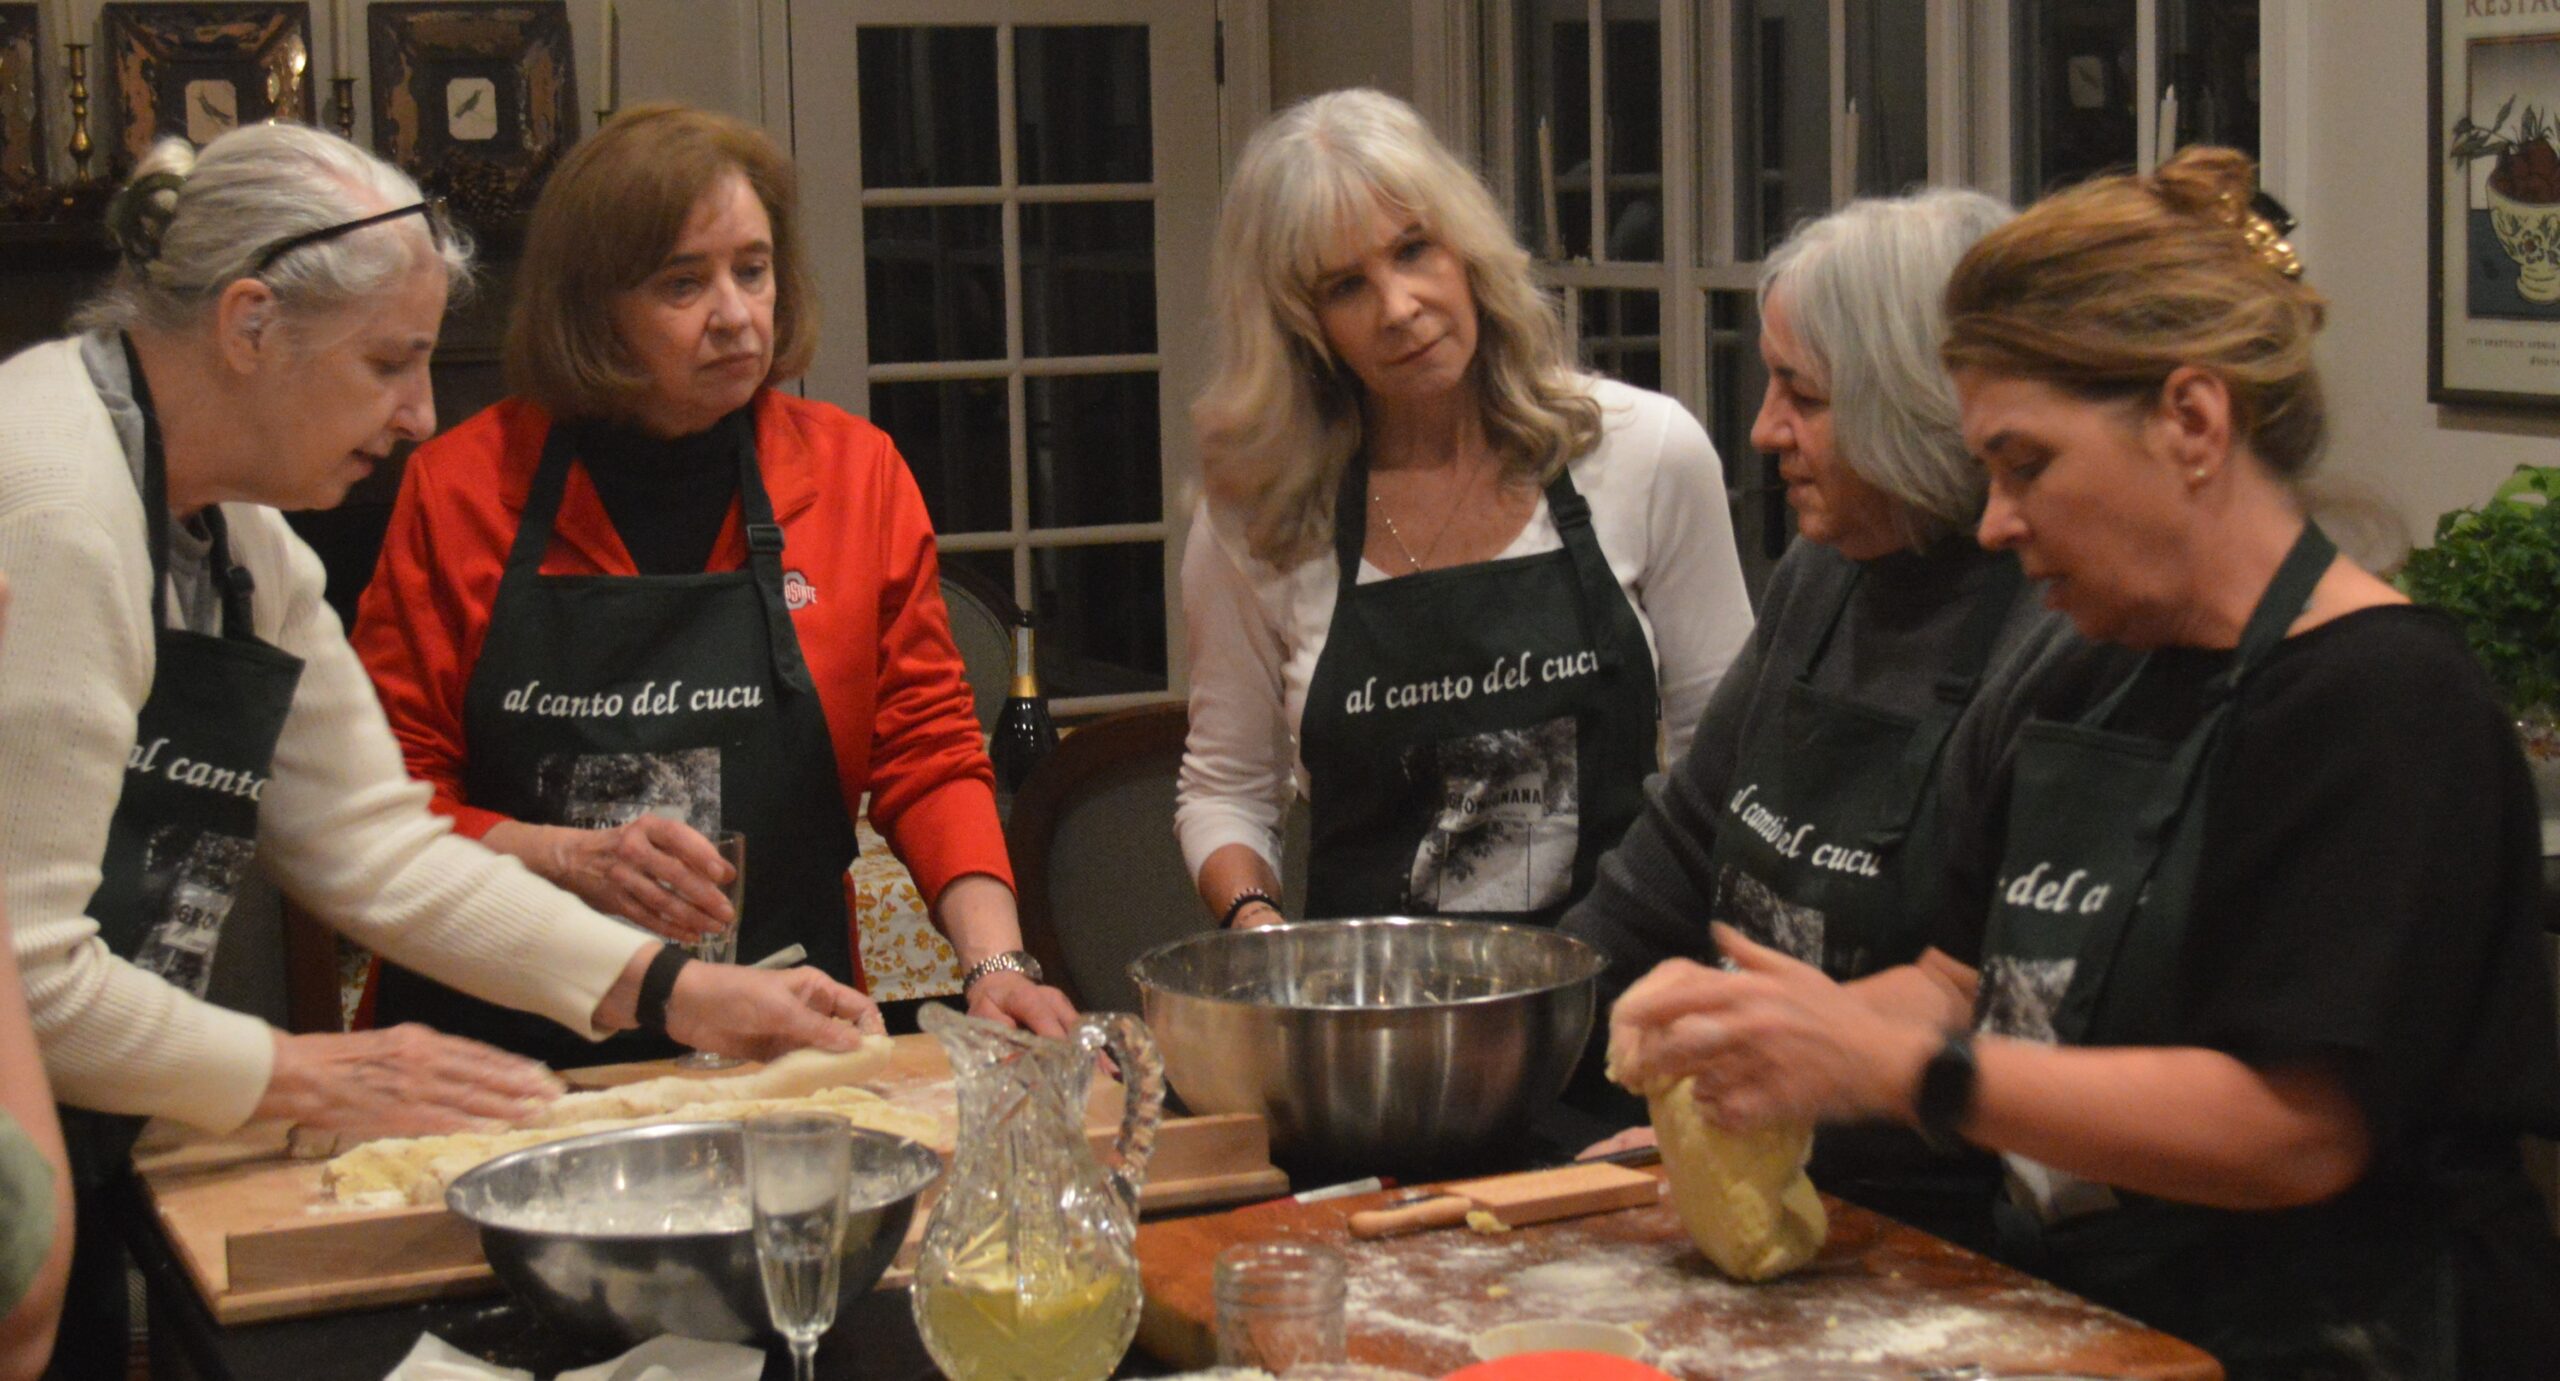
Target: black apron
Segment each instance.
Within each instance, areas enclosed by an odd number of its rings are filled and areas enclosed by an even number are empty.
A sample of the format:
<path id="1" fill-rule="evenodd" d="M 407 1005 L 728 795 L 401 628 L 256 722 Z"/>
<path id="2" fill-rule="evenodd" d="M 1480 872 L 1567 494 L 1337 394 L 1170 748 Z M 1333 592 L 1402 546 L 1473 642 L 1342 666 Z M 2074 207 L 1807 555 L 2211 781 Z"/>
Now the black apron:
<path id="1" fill-rule="evenodd" d="M 1945 869 L 1943 823 L 1932 808 L 1938 762 L 1950 732 L 1976 693 L 2022 582 L 2015 559 L 1999 555 L 1986 570 L 1927 708 L 1916 714 L 1887 710 L 1814 687 L 1813 678 L 1865 574 L 1853 575 L 1784 693 L 1775 724 L 1744 746 L 1716 827 L 1711 866 L 1717 889 L 1716 915 L 1758 943 L 1775 947 L 1844 981 L 1915 959 L 1928 945 L 1934 898 Z M 1988 1248 L 1996 1167 L 1987 1157 L 1939 1155 L 1907 1128 L 1880 1124 L 1824 1127 L 1816 1140 L 1810 1175 L 1825 1190 L 1970 1247 Z"/>
<path id="2" fill-rule="evenodd" d="M 796 942 L 807 948 L 808 962 L 841 981 L 857 981 L 845 876 L 859 849 L 833 746 L 783 595 L 782 536 L 760 473 L 750 418 L 738 434 L 739 497 L 750 555 L 741 570 L 678 576 L 541 576 L 573 457 L 567 429 L 554 425 L 545 444 L 466 694 L 464 791 L 470 803 L 534 824 L 604 829 L 654 811 L 704 832 L 739 831 L 750 839 L 737 959 L 745 964 Z M 628 1032 L 595 1044 L 544 1019 L 495 1006 L 385 963 L 375 1006 L 379 1024 L 413 1020 L 565 1067 L 664 1057 L 678 1048 L 664 1039 Z"/>
<path id="3" fill-rule="evenodd" d="M 210 567 L 221 598 L 221 633 L 209 635 L 167 627 L 168 511 L 163 445 L 142 370 L 126 344 L 133 396 L 143 415 L 143 500 L 152 554 L 155 667 L 101 862 L 102 882 L 86 907 L 110 952 L 200 998 L 205 992 L 221 930 L 254 854 L 260 800 L 303 666 L 302 660 L 260 641 L 254 633 L 252 579 L 230 561 L 225 520 L 218 506 L 201 512 L 211 543 Z M 122 1231 L 132 1147 L 145 1119 L 61 1106 L 60 1115 L 74 1177 L 77 1225 L 66 1313 L 49 1379 L 124 1376 L 126 1303 Z"/>
<path id="4" fill-rule="evenodd" d="M 1302 717 L 1301 753 L 1310 777 L 1311 840 L 1307 916 L 1426 914 L 1550 924 L 1591 888 L 1600 855 L 1623 835 L 1642 806 L 1644 778 L 1657 767 L 1658 687 L 1645 632 L 1592 533 L 1590 510 L 1563 469 L 1545 489 L 1547 507 L 1562 541 L 1561 550 L 1359 583 L 1366 519 L 1367 466 L 1356 459 L 1340 483 L 1335 529 L 1339 587 L 1325 648 L 1316 661 Z"/>
<path id="5" fill-rule="evenodd" d="M 2179 1044 L 2180 968 L 2206 828 L 2204 801 L 2233 707 L 2250 675 L 2283 640 L 2336 553 L 2318 526 L 2308 523 L 2247 622 L 2227 662 L 2207 685 L 2201 718 L 2174 743 L 2107 728 L 2153 667 L 2147 662 L 2078 722 L 2033 721 L 2020 731 L 2006 841 L 1984 943 L 1980 1029 L 2005 1036 L 2085 1047 Z M 2234 1377 L 2453 1378 L 2452 1281 L 2425 1198 L 2407 1186 L 2362 1185 L 2334 1204 L 2262 1214 L 2221 1211 L 2114 1190 L 2011 1156 L 2013 1199 L 2002 1212 L 2003 1253 L 2020 1266 L 2214 1352 Z M 2396 1241 L 2398 1270 L 2372 1271 L 2381 1243 Z"/>

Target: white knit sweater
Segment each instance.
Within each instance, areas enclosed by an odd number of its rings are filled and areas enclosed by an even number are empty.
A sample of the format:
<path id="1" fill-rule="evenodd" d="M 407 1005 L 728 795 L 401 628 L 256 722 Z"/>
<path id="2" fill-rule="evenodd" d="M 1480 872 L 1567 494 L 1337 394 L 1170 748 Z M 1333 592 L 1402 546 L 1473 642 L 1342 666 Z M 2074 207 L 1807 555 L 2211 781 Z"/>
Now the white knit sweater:
<path id="1" fill-rule="evenodd" d="M 0 638 L 0 848 L 8 923 L 54 1094 L 65 1103 L 108 1111 L 170 1116 L 213 1131 L 245 1122 L 269 1081 L 273 1039 L 262 1021 L 207 1004 L 111 955 L 83 909 L 100 883 L 100 862 L 155 660 L 146 523 L 129 462 L 73 340 L 35 346 L 0 365 L 0 570 L 11 584 L 5 638 Z M 501 857 L 457 836 L 426 808 L 428 788 L 409 779 L 370 684 L 324 599 L 321 565 L 272 509 L 225 504 L 233 559 L 254 575 L 258 637 L 306 662 L 259 812 L 258 864 L 288 895 L 374 951 L 451 985 L 588 1031 L 593 1010 L 645 940 Z"/>

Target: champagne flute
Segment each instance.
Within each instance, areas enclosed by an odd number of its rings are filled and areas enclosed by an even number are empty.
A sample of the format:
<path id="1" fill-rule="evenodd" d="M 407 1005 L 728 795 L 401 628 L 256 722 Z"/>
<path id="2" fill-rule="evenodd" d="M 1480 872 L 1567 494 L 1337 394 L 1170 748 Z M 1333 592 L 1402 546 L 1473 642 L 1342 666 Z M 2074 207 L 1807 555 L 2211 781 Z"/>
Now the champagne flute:
<path id="1" fill-rule="evenodd" d="M 738 831 L 723 831 L 710 836 L 711 843 L 731 869 L 731 878 L 723 890 L 733 915 L 731 923 L 721 931 L 700 938 L 687 945 L 692 957 L 703 962 L 729 964 L 736 961 L 738 930 L 743 920 L 743 900 L 745 893 L 746 837 Z M 690 1050 L 675 1060 L 677 1068 L 705 1070 L 725 1069 L 741 1064 L 739 1060 L 709 1051 Z"/>
<path id="2" fill-rule="evenodd" d="M 831 1114 L 767 1114 L 747 1120 L 744 1141 L 754 1240 L 770 1321 L 789 1343 L 797 1381 L 813 1381 L 817 1343 L 835 1321 L 852 1154 L 850 1123 Z"/>

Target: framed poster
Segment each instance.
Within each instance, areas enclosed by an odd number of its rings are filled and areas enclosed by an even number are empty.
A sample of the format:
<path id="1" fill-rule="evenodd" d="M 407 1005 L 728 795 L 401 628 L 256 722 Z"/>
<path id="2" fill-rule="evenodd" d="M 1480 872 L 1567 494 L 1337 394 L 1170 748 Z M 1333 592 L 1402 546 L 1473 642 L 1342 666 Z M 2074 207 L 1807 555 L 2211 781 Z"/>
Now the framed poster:
<path id="1" fill-rule="evenodd" d="M 39 6 L 34 3 L 0 3 L 0 209 L 14 208 L 44 196 L 46 182 L 40 75 L 45 49 L 39 30 Z"/>
<path id="2" fill-rule="evenodd" d="M 447 3 L 375 3 L 368 8 L 373 135 L 377 150 L 473 221 L 483 225 L 528 212 L 553 166 L 578 136 L 575 68 L 567 6 L 559 0 L 543 2 Z"/>
<path id="3" fill-rule="evenodd" d="M 2430 0 L 2430 313 L 2429 398 L 2433 402 L 2560 407 L 2560 11 L 2523 0 Z"/>
<path id="4" fill-rule="evenodd" d="M 314 108 L 308 77 L 310 62 L 308 5 L 301 3 L 110 3 L 104 7 L 106 52 L 101 83 L 112 88 L 120 134 L 113 144 L 112 178 L 121 181 L 157 138 L 177 134 L 200 146 L 233 127 L 274 118 L 311 122 Z"/>

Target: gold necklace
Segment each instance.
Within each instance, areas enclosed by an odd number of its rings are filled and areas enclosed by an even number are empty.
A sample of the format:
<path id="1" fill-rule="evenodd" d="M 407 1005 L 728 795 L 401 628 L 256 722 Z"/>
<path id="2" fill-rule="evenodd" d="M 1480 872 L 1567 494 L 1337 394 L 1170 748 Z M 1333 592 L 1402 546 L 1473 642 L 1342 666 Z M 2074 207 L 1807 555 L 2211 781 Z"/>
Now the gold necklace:
<path id="1" fill-rule="evenodd" d="M 1389 537 L 1414 573 L 1421 573 L 1453 525 L 1455 518 L 1473 484 L 1471 477 L 1456 488 L 1442 522 L 1419 557 L 1403 537 L 1399 527 L 1385 506 L 1383 493 L 1373 489 L 1371 496 L 1372 506 L 1385 526 Z"/>

